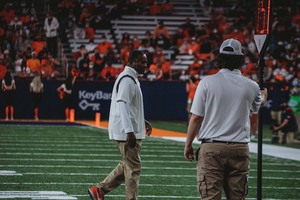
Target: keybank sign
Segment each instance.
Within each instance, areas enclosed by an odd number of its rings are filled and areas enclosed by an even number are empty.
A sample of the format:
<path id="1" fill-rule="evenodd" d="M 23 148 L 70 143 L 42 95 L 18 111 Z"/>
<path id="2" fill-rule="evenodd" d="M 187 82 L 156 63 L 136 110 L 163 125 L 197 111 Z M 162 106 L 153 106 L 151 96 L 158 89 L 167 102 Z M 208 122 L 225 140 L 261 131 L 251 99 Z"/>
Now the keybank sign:
<path id="1" fill-rule="evenodd" d="M 111 98 L 111 93 L 107 93 L 102 91 L 90 92 L 89 92 L 85 90 L 79 90 L 79 106 L 82 110 L 86 110 L 89 108 L 90 108 L 94 111 L 99 111 L 100 109 L 100 105 L 99 101 L 102 100 L 110 100 Z"/>

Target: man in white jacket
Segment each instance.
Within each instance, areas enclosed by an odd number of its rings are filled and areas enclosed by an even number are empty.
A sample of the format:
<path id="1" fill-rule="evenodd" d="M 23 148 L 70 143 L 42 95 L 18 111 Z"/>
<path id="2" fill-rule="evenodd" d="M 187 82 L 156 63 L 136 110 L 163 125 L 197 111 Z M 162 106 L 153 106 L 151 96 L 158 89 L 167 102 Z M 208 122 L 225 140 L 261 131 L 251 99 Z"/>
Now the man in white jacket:
<path id="1" fill-rule="evenodd" d="M 59 23 L 56 17 L 55 18 L 50 10 L 47 14 L 47 16 L 44 23 L 44 29 L 46 36 L 46 40 L 48 49 L 51 54 L 55 57 L 57 57 L 57 40 L 59 25 Z"/>
<path id="2" fill-rule="evenodd" d="M 122 159 L 112 172 L 101 182 L 96 186 L 92 187 L 88 191 L 92 200 L 103 200 L 105 194 L 109 193 L 120 185 L 125 181 L 126 200 L 138 200 L 138 188 L 141 169 L 141 160 L 140 156 L 141 150 L 141 142 L 145 137 L 145 133 L 150 136 L 151 132 L 151 126 L 144 118 L 143 98 L 138 77 L 143 74 L 148 67 L 147 58 L 143 52 L 138 50 L 134 50 L 129 57 L 128 63 L 123 72 L 118 77 L 113 88 L 109 120 L 109 126 L 108 130 L 110 139 L 115 141 L 121 154 Z"/>

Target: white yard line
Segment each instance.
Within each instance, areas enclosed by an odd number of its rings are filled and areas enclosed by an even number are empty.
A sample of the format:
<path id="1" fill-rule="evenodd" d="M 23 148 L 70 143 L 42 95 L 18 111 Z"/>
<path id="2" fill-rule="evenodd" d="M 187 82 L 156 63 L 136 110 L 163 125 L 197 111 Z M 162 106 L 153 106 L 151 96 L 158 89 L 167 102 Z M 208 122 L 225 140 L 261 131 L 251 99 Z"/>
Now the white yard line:
<path id="1" fill-rule="evenodd" d="M 0 167 L 4 168 L 71 168 L 90 169 L 90 168 L 97 169 L 111 169 L 114 167 L 110 166 L 105 166 L 101 165 L 93 166 L 89 166 L 79 165 L 81 166 L 75 165 L 0 165 Z M 147 167 L 143 166 L 143 170 L 189 170 L 194 171 L 196 170 L 196 166 L 190 167 Z M 300 171 L 298 170 L 284 170 L 274 169 L 270 170 L 266 169 L 263 169 L 263 172 L 283 173 L 291 173 L 293 174 L 300 173 Z M 251 169 L 251 171 L 255 172 L 258 170 L 254 169 Z M 284 166 L 285 164 L 279 164 L 281 165 L 279 166 Z M 286 165 L 286 166 L 290 166 L 290 164 L 286 164 Z"/>
<path id="2" fill-rule="evenodd" d="M 22 174 L 18 173 L 15 171 L 4 170 L 0 170 L 0 176 L 22 176 Z"/>
<path id="3" fill-rule="evenodd" d="M 26 198 L 26 199 L 30 198 L 34 200 L 37 199 L 42 200 L 40 199 L 55 200 L 74 200 L 78 199 L 76 197 L 68 196 L 65 192 L 59 191 L 0 191 L 0 199 L 7 199 L 22 198 Z"/>
<path id="4" fill-rule="evenodd" d="M 95 176 L 104 175 L 102 176 L 108 175 L 105 173 L 57 173 L 45 172 L 47 173 L 41 172 L 33 172 L 17 173 L 14 171 L 7 171 L 5 170 L 1 171 L 0 169 L 0 175 L 7 176 L 14 176 L 31 175 L 29 176 L 36 175 L 42 175 L 61 176 Z M 140 176 L 143 177 L 163 177 L 176 178 L 180 177 L 191 178 L 195 177 L 195 175 L 175 174 L 177 175 L 167 174 L 150 174 L 144 173 Z M 264 176 L 263 179 L 274 180 L 291 180 L 300 181 L 300 178 L 291 177 L 291 178 L 276 176 L 277 177 L 272 177 Z M 251 179 L 256 179 L 256 177 L 252 176 L 248 177 Z"/>
<path id="5" fill-rule="evenodd" d="M 38 182 L 24 182 L 23 185 L 67 185 L 65 184 L 72 185 L 77 185 L 88 186 L 95 185 L 95 183 L 84 183 L 78 182 L 80 183 L 74 182 L 65 183 L 59 182 L 42 182 L 44 183 Z M 166 187 L 174 187 L 183 188 L 188 187 L 186 188 L 195 187 L 195 188 L 198 186 L 194 185 L 185 185 L 187 184 L 181 185 L 176 185 L 154 184 L 145 184 L 141 183 L 140 182 L 139 187 L 161 187 L 159 188 Z M 274 186 L 264 186 L 261 188 L 266 189 L 270 189 L 275 190 L 273 189 L 282 190 L 300 190 L 300 187 L 286 187 L 278 186 L 280 187 Z M 2 182 L 4 183 L 0 183 L 0 185 L 18 185 L 21 183 L 15 182 Z M 249 186 L 249 189 L 256 189 L 256 186 Z"/>
<path id="6" fill-rule="evenodd" d="M 288 159 L 298 161 L 300 161 L 300 149 L 286 147 L 276 146 L 278 145 L 263 144 L 263 155 L 271 156 L 284 159 Z M 164 139 L 172 140 L 174 141 L 185 142 L 185 138 L 183 137 L 161 137 Z M 257 143 L 252 142 L 250 143 L 249 144 L 249 148 L 251 153 L 257 153 Z M 200 142 L 196 140 L 194 140 L 195 145 L 196 144 L 200 144 Z"/>

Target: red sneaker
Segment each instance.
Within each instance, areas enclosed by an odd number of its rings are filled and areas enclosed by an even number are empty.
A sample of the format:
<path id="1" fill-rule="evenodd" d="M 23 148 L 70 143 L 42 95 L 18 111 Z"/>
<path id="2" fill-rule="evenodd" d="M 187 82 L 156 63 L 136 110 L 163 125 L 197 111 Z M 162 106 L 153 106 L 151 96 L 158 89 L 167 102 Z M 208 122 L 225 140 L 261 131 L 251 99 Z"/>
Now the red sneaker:
<path id="1" fill-rule="evenodd" d="M 104 200 L 104 195 L 99 192 L 99 187 L 97 186 L 93 186 L 95 187 L 89 188 L 88 192 L 90 196 L 91 199 L 94 200 Z"/>

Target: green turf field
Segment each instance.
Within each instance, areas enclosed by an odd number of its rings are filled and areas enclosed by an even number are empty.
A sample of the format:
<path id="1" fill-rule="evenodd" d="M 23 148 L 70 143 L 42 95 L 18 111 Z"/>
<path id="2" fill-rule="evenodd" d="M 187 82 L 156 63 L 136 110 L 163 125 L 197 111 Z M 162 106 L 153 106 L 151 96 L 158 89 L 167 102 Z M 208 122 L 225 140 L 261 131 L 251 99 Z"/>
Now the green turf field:
<path id="1" fill-rule="evenodd" d="M 90 127 L 62 126 L 32 126 L 0 125 L 0 199 L 9 199 L 16 195 L 16 199 L 47 199 L 72 199 L 88 200 L 87 189 L 103 179 L 118 163 L 119 157 L 115 144 L 108 140 L 106 131 Z M 149 137 L 143 142 L 142 151 L 143 168 L 140 182 L 139 199 L 159 199 L 164 200 L 171 199 L 199 199 L 196 187 L 195 164 L 185 161 L 183 157 L 183 143 Z M 263 199 L 300 199 L 300 162 L 286 160 L 269 157 L 263 157 Z M 247 199 L 256 199 L 256 155 L 252 155 L 252 161 L 250 179 L 250 190 Z M 118 189 L 107 195 L 105 199 L 124 200 L 124 187 L 120 185 Z M 153 126 L 160 127 L 167 124 L 153 122 Z"/>

